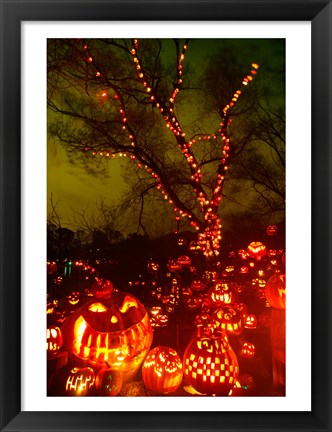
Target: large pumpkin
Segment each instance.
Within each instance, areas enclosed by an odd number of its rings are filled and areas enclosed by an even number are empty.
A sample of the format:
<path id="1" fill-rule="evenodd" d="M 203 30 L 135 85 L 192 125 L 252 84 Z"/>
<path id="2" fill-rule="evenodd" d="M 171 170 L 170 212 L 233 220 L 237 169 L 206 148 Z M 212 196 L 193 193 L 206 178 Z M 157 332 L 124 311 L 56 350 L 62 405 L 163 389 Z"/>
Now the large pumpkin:
<path id="1" fill-rule="evenodd" d="M 234 284 L 230 282 L 226 282 L 222 280 L 220 280 L 213 283 L 208 292 L 208 297 L 212 300 L 213 307 L 217 307 L 228 306 L 236 302 L 237 298 L 237 291 L 233 288 L 236 288 Z"/>
<path id="2" fill-rule="evenodd" d="M 239 368 L 237 359 L 233 350 L 225 338 L 217 337 L 199 337 L 191 340 L 188 345 L 184 354 L 183 360 L 184 374 L 189 384 L 197 391 L 202 394 L 209 395 L 218 395 L 223 396 L 228 394 L 235 384 L 239 373 Z"/>
<path id="3" fill-rule="evenodd" d="M 139 368 L 151 345 L 153 336 L 149 316 L 146 310 L 136 297 L 128 293 L 114 290 L 110 297 L 102 299 L 92 299 L 88 301 L 68 318 L 62 327 L 63 337 L 63 345 L 69 352 L 93 365 L 108 367 L 122 372 L 124 380 L 131 378 Z"/>
<path id="4" fill-rule="evenodd" d="M 145 359 L 142 369 L 142 376 L 145 387 L 154 393 L 159 394 L 169 394 L 175 392 L 179 387 L 182 381 L 183 374 L 182 367 L 182 363 L 180 358 L 176 351 L 172 348 L 164 346 L 158 346 L 151 350 Z"/>
<path id="5" fill-rule="evenodd" d="M 270 277 L 267 282 L 265 288 L 265 292 L 266 298 L 272 307 L 276 309 L 286 309 L 286 277 L 284 274 L 276 273 Z"/>

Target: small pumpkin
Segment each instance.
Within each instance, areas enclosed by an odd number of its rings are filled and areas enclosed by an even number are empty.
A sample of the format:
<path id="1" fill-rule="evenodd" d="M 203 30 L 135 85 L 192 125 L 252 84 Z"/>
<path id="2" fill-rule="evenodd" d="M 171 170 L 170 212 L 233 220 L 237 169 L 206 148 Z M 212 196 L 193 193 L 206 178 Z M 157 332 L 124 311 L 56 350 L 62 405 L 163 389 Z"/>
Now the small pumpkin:
<path id="1" fill-rule="evenodd" d="M 63 339 L 61 329 L 57 326 L 48 326 L 47 329 L 47 338 L 46 347 L 48 356 L 52 355 L 58 352 L 60 349 L 62 345 Z"/>
<path id="2" fill-rule="evenodd" d="M 247 251 L 249 256 L 253 258 L 256 258 L 256 260 L 259 260 L 265 256 L 267 252 L 266 250 L 266 246 L 263 243 L 259 242 L 251 242 L 248 246 Z"/>
<path id="3" fill-rule="evenodd" d="M 174 349 L 166 346 L 157 346 L 151 350 L 146 357 L 142 367 L 142 377 L 145 387 L 153 393 L 165 395 L 168 394 L 173 393 L 178 389 L 181 384 L 183 375 L 182 364 L 180 357 Z"/>
<path id="4" fill-rule="evenodd" d="M 120 371 L 109 368 L 102 368 L 98 373 L 96 379 L 95 386 L 100 396 L 116 396 L 120 393 L 122 386 L 123 381 L 122 379 L 122 375 Z"/>
<path id="5" fill-rule="evenodd" d="M 91 367 L 87 367 L 83 368 L 74 367 L 71 371 L 67 379 L 65 388 L 68 395 L 79 396 L 86 396 L 91 388 L 95 385 L 95 375 L 94 371 Z"/>

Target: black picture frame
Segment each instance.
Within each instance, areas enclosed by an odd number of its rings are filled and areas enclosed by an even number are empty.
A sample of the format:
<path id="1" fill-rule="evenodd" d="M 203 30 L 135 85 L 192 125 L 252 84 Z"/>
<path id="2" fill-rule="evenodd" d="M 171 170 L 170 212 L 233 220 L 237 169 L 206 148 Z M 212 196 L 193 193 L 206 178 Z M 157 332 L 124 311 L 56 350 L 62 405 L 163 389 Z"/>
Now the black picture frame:
<path id="1" fill-rule="evenodd" d="M 1 291 L 0 312 L 1 330 L 0 367 L 1 407 L 1 431 L 72 431 L 76 430 L 93 431 L 242 431 L 271 430 L 332 431 L 331 411 L 332 401 L 332 381 L 331 270 L 332 266 L 331 251 L 331 184 L 332 55 L 332 3 L 326 0 L 246 0 L 135 1 L 89 0 L 74 1 L 20 0 L 1 0 L 1 157 L 1 207 L 1 258 L 0 263 Z M 312 408 L 310 412 L 149 412 L 21 412 L 21 291 L 21 274 L 20 270 L 21 250 L 21 189 L 21 149 L 20 144 L 21 98 L 21 21 L 82 21 L 132 20 L 235 21 L 311 21 L 312 31 L 312 224 L 311 238 L 312 258 L 312 369 L 303 379 L 303 387 L 311 380 L 312 388 Z M 310 356 L 306 346 L 303 351 L 300 355 Z M 310 233 L 302 233 L 307 237 L 310 245 Z"/>

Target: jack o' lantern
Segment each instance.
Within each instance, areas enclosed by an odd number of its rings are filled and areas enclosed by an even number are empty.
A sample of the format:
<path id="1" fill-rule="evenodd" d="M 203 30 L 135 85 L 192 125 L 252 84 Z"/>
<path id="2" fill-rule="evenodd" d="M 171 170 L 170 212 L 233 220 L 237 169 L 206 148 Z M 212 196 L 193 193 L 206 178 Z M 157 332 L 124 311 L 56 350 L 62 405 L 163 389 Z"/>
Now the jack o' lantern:
<path id="1" fill-rule="evenodd" d="M 144 361 L 142 368 L 142 377 L 145 387 L 152 392 L 158 394 L 167 394 L 174 393 L 179 387 L 182 381 L 183 373 L 181 360 L 176 351 L 172 348 L 164 346 L 157 346 L 149 352 Z"/>
<path id="2" fill-rule="evenodd" d="M 220 281 L 216 281 L 211 287 L 208 292 L 208 295 L 212 302 L 215 307 L 220 307 L 226 305 L 231 305 L 236 301 L 237 297 L 237 292 L 233 288 L 233 284 L 228 282 Z"/>
<path id="3" fill-rule="evenodd" d="M 276 309 L 286 309 L 286 277 L 284 274 L 276 273 L 268 279 L 265 289 L 265 294 L 268 301 L 271 306 Z"/>
<path id="4" fill-rule="evenodd" d="M 251 313 L 249 314 L 245 314 L 243 315 L 244 323 L 244 327 L 247 329 L 256 329 L 257 327 L 257 316 Z"/>
<path id="5" fill-rule="evenodd" d="M 268 236 L 277 236 L 278 234 L 278 226 L 276 225 L 269 225 L 266 230 Z"/>
<path id="6" fill-rule="evenodd" d="M 255 346 L 253 343 L 245 342 L 244 342 L 242 346 L 240 351 L 240 355 L 242 358 L 249 359 L 253 358 L 255 355 Z"/>
<path id="7" fill-rule="evenodd" d="M 122 375 L 120 371 L 115 370 L 108 368 L 103 368 L 97 373 L 96 379 L 95 386 L 100 396 L 116 396 L 120 393 L 122 386 Z"/>
<path id="8" fill-rule="evenodd" d="M 111 296 L 105 299 L 94 299 L 89 300 L 66 320 L 62 328 L 64 341 L 63 345 L 70 353 L 79 358 L 86 361 L 92 365 L 107 366 L 122 372 L 124 380 L 131 378 L 138 370 L 152 342 L 152 329 L 147 311 L 137 298 L 128 293 L 114 290 Z"/>
<path id="9" fill-rule="evenodd" d="M 230 307 L 224 307 L 226 308 L 221 308 L 214 311 L 212 315 L 212 322 L 218 327 L 222 330 L 232 335 L 238 336 L 243 332 L 244 328 L 243 321 L 243 317 L 241 313 L 234 308 Z"/>
<path id="10" fill-rule="evenodd" d="M 74 367 L 71 371 L 67 379 L 65 388 L 68 395 L 79 396 L 86 396 L 91 388 L 95 385 L 95 375 L 94 371 L 91 367 L 87 367 L 83 368 Z"/>
<path id="11" fill-rule="evenodd" d="M 199 308 L 201 305 L 203 301 L 203 297 L 201 294 L 195 295 L 194 294 L 190 288 L 188 288 L 182 291 L 182 299 L 183 303 L 187 309 L 191 310 L 195 310 Z"/>
<path id="12" fill-rule="evenodd" d="M 177 262 L 183 267 L 189 267 L 191 264 L 191 260 L 189 256 L 183 255 L 178 257 Z"/>
<path id="13" fill-rule="evenodd" d="M 80 306 L 81 304 L 81 293 L 77 291 L 74 291 L 66 297 L 67 303 L 67 308 L 70 310 L 74 310 Z"/>
<path id="14" fill-rule="evenodd" d="M 199 253 L 201 250 L 201 246 L 199 242 L 194 240 L 190 242 L 189 249 L 192 253 Z"/>
<path id="15" fill-rule="evenodd" d="M 227 395 L 236 382 L 239 372 L 238 362 L 234 352 L 227 340 L 221 337 L 198 337 L 191 340 L 186 348 L 183 359 L 184 376 L 190 385 L 197 391 L 202 394 L 209 395 Z"/>
<path id="16" fill-rule="evenodd" d="M 205 287 L 205 285 L 201 279 L 196 277 L 194 277 L 191 283 L 191 289 L 194 291 L 204 291 Z"/>
<path id="17" fill-rule="evenodd" d="M 62 334 L 62 333 L 59 327 L 55 326 L 49 326 L 47 329 L 47 340 L 46 344 L 47 352 L 48 356 L 52 355 L 60 350 L 63 341 Z"/>
<path id="18" fill-rule="evenodd" d="M 147 268 L 149 273 L 152 274 L 157 274 L 159 270 L 159 266 L 158 262 L 155 261 L 151 259 L 148 263 Z"/>
<path id="19" fill-rule="evenodd" d="M 182 268 L 182 266 L 178 261 L 174 260 L 169 260 L 167 265 L 167 269 L 172 273 L 180 271 Z"/>
<path id="20" fill-rule="evenodd" d="M 97 278 L 95 278 L 95 280 L 93 284 L 92 285 L 91 290 L 94 297 L 99 299 L 106 298 L 110 297 L 113 291 L 113 284 L 108 280 L 105 281 L 101 279 Z"/>
<path id="21" fill-rule="evenodd" d="M 57 265 L 55 261 L 47 261 L 47 274 L 51 275 L 57 272 Z"/>
<path id="22" fill-rule="evenodd" d="M 263 243 L 259 242 L 251 242 L 248 247 L 247 249 L 248 255 L 252 258 L 256 258 L 256 260 L 259 260 L 266 255 L 266 247 Z"/>

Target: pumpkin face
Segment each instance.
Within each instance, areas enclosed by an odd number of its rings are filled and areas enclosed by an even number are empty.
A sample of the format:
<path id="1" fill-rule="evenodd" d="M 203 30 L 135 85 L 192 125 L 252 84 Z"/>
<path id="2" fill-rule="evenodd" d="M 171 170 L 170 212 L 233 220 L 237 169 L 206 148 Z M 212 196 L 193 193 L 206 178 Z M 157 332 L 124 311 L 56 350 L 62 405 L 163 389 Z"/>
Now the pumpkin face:
<path id="1" fill-rule="evenodd" d="M 254 344 L 248 342 L 244 342 L 241 349 L 240 354 L 241 357 L 243 358 L 250 359 L 254 357 L 255 355 L 255 348 Z"/>
<path id="2" fill-rule="evenodd" d="M 237 295 L 236 291 L 233 288 L 232 283 L 228 283 L 221 281 L 216 281 L 209 290 L 208 295 L 212 302 L 215 307 L 218 307 L 226 305 L 231 305 L 236 301 Z"/>
<path id="3" fill-rule="evenodd" d="M 194 278 L 192 281 L 191 285 L 191 289 L 194 291 L 203 291 L 205 289 L 205 285 L 202 281 L 202 280 L 198 278 Z"/>
<path id="4" fill-rule="evenodd" d="M 248 255 L 253 258 L 255 258 L 258 260 L 259 260 L 266 255 L 266 246 L 260 242 L 253 242 L 251 243 L 250 243 L 247 249 Z"/>
<path id="5" fill-rule="evenodd" d="M 100 396 L 116 396 L 120 393 L 122 386 L 122 375 L 120 371 L 115 370 L 108 368 L 102 368 L 98 373 L 96 379 L 95 386 Z"/>
<path id="6" fill-rule="evenodd" d="M 92 364 L 107 365 L 113 369 L 122 370 L 124 379 L 131 377 L 135 374 L 144 358 L 152 342 L 152 329 L 147 311 L 137 298 L 125 292 L 114 291 L 108 299 L 91 299 L 69 317 L 63 325 L 64 346 L 68 351 L 81 359 L 86 360 Z"/>
<path id="7" fill-rule="evenodd" d="M 55 326 L 49 326 L 47 329 L 47 341 L 46 346 L 48 355 L 51 355 L 59 351 L 62 345 L 63 340 L 62 335 L 62 333 L 59 327 Z"/>
<path id="8" fill-rule="evenodd" d="M 179 257 L 178 256 L 177 262 L 183 267 L 189 267 L 191 264 L 191 260 L 189 256 L 184 255 Z"/>
<path id="9" fill-rule="evenodd" d="M 71 371 L 67 379 L 66 384 L 66 393 L 70 395 L 79 396 L 86 396 L 88 393 L 90 388 L 94 387 L 95 379 L 95 374 L 92 368 L 88 367 L 84 368 L 80 368 L 75 367 Z"/>
<path id="10" fill-rule="evenodd" d="M 276 225 L 269 225 L 266 230 L 268 236 L 277 236 L 278 234 L 278 226 Z"/>
<path id="11" fill-rule="evenodd" d="M 284 274 L 276 273 L 269 278 L 266 284 L 265 290 L 265 294 L 268 301 L 271 306 L 276 309 L 286 309 L 286 277 Z"/>
<path id="12" fill-rule="evenodd" d="M 192 387 L 201 394 L 212 395 L 227 395 L 232 387 L 234 386 L 239 373 L 238 361 L 233 350 L 226 340 L 219 337 L 215 338 L 211 337 L 199 337 L 191 340 L 186 349 L 183 359 L 184 375 L 187 380 Z"/>
<path id="13" fill-rule="evenodd" d="M 243 319 L 244 317 L 244 327 L 247 329 L 256 329 L 257 327 L 257 317 L 253 314 L 244 314 Z"/>
<path id="14" fill-rule="evenodd" d="M 199 294 L 200 295 L 195 296 L 191 290 L 192 289 L 187 289 L 182 292 L 182 299 L 183 303 L 187 309 L 191 310 L 195 310 L 199 308 L 203 301 L 203 296 Z"/>
<path id="15" fill-rule="evenodd" d="M 182 381 L 183 373 L 181 359 L 175 350 L 171 348 L 163 346 L 157 346 L 149 352 L 145 359 L 142 369 L 142 376 L 145 387 L 154 393 L 161 394 L 169 394 L 175 392 L 179 387 Z"/>
<path id="16" fill-rule="evenodd" d="M 150 260 L 148 263 L 147 267 L 148 271 L 150 274 L 154 274 L 158 273 L 159 269 L 159 265 L 158 262 L 154 261 L 155 260 Z"/>
<path id="17" fill-rule="evenodd" d="M 181 270 L 182 266 L 178 261 L 174 260 L 169 260 L 167 267 L 168 269 L 171 273 L 176 272 Z"/>
<path id="18" fill-rule="evenodd" d="M 104 281 L 100 279 L 96 278 L 95 277 L 95 281 L 92 285 L 92 293 L 94 297 L 99 299 L 106 298 L 110 297 L 113 291 L 113 284 L 108 280 Z"/>
<path id="19" fill-rule="evenodd" d="M 242 333 L 244 329 L 243 320 L 242 314 L 234 308 L 229 307 L 225 308 L 218 309 L 213 313 L 212 318 L 212 322 L 218 327 L 222 330 L 232 335 L 238 336 Z"/>
<path id="20" fill-rule="evenodd" d="M 199 242 L 194 240 L 190 242 L 189 249 L 192 253 L 199 253 L 201 250 L 201 246 Z"/>

